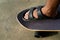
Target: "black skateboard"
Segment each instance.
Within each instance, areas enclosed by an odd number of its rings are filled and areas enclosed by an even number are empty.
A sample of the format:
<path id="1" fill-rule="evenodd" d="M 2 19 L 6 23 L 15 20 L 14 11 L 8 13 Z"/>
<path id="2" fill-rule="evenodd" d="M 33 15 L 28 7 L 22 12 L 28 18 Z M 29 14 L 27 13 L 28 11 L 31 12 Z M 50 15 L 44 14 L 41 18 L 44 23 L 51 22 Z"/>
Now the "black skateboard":
<path id="1" fill-rule="evenodd" d="M 58 19 L 51 19 L 43 20 L 31 21 L 24 21 L 23 19 L 24 13 L 25 13 L 30 9 L 26 9 L 20 12 L 17 16 L 18 22 L 24 26 L 24 28 L 25 28 L 32 31 L 50 31 L 54 30 L 52 31 L 60 30 L 60 5 L 57 10 L 59 14 L 57 18 Z"/>

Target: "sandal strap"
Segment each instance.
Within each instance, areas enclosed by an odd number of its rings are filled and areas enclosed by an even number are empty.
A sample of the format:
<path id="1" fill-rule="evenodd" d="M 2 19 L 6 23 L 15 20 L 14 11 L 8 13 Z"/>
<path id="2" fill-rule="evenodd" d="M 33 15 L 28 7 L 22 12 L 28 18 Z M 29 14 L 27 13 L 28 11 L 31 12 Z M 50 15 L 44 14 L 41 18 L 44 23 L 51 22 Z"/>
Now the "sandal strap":
<path id="1" fill-rule="evenodd" d="M 33 8 L 30 8 L 28 19 L 31 20 L 35 19 L 34 18 L 33 15 L 33 11 L 37 8 L 35 7 L 31 7 Z"/>
<path id="2" fill-rule="evenodd" d="M 39 6 L 37 7 L 38 19 L 43 19 L 44 17 L 42 13 L 41 8 L 44 6 Z"/>
<path id="3" fill-rule="evenodd" d="M 43 14 L 41 10 L 42 7 L 43 9 L 43 6 L 38 6 L 37 9 L 38 15 L 38 19 L 51 19 L 51 17 L 49 17 Z"/>

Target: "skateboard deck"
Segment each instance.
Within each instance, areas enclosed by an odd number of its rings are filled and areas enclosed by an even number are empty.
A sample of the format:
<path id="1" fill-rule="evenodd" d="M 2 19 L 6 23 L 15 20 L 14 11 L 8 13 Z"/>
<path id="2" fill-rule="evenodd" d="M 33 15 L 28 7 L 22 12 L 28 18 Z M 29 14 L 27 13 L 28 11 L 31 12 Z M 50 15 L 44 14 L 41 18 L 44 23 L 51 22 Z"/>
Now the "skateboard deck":
<path id="1" fill-rule="evenodd" d="M 20 12 L 17 16 L 18 22 L 24 26 L 25 29 L 26 27 L 26 29 L 34 31 L 35 29 L 35 31 L 39 31 L 43 30 L 46 31 L 44 30 L 48 31 L 49 29 L 49 31 L 54 30 L 52 31 L 60 30 L 60 4 L 58 8 L 57 9 L 57 10 L 59 14 L 57 19 L 46 19 L 42 20 L 30 21 L 24 21 L 23 18 L 24 14 L 30 9 L 26 9 Z"/>

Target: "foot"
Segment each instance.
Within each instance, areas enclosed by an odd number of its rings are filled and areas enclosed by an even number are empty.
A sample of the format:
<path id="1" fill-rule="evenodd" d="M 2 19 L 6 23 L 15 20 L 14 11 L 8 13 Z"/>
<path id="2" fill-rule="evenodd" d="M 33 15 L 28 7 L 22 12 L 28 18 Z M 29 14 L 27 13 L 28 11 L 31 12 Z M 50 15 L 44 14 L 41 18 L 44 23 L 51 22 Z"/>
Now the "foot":
<path id="1" fill-rule="evenodd" d="M 55 12 L 54 13 L 51 11 L 47 9 L 49 8 L 43 8 L 41 9 L 43 14 L 49 17 L 54 17 L 58 14 Z M 33 16 L 37 19 L 38 19 L 37 9 L 36 8 L 33 12 Z M 29 14 L 29 10 L 28 13 L 27 11 L 24 17 L 26 19 L 28 19 Z"/>

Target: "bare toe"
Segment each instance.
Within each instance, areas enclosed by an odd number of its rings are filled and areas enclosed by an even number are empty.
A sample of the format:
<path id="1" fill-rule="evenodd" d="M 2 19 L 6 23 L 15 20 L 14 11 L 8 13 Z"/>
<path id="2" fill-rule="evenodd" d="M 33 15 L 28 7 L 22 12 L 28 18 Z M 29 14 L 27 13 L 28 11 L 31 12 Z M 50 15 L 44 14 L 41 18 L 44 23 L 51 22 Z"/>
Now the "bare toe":
<path id="1" fill-rule="evenodd" d="M 26 19 L 28 19 L 29 11 L 27 12 L 26 13 L 24 17 Z"/>

